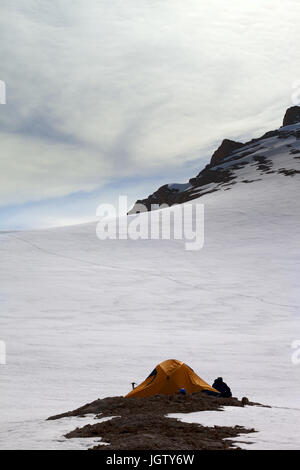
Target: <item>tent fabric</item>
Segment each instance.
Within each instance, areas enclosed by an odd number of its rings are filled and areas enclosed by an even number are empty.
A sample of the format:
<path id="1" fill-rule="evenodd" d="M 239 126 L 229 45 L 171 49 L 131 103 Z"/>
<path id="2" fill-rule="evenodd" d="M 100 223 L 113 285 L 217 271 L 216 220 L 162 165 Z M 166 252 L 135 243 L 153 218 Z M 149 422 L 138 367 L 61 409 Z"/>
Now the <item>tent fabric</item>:
<path id="1" fill-rule="evenodd" d="M 147 397 L 159 394 L 173 394 L 184 388 L 188 394 L 196 392 L 205 392 L 219 397 L 220 393 L 203 380 L 186 364 L 178 360 L 170 359 L 158 364 L 148 377 L 132 391 L 126 395 L 127 398 L 132 397 Z"/>

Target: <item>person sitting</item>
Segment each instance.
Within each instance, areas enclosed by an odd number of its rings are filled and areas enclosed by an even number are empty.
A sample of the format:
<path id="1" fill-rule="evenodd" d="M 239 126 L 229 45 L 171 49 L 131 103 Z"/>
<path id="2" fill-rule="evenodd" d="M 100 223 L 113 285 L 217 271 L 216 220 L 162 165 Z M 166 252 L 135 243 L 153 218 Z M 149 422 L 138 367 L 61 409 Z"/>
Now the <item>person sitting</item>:
<path id="1" fill-rule="evenodd" d="M 233 396 L 232 395 L 231 391 L 227 384 L 224 382 L 223 381 L 222 377 L 218 377 L 214 382 L 212 386 L 215 389 L 220 392 L 222 398 L 223 397 L 229 398 Z"/>

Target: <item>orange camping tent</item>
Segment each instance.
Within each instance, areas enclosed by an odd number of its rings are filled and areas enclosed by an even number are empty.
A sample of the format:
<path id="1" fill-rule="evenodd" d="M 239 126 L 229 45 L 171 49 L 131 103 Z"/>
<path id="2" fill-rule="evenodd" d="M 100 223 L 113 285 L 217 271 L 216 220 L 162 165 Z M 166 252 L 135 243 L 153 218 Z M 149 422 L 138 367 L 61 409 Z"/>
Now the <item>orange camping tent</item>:
<path id="1" fill-rule="evenodd" d="M 213 388 L 203 380 L 186 364 L 180 361 L 171 359 L 158 364 L 149 376 L 139 385 L 136 388 L 126 395 L 126 397 L 147 397 L 159 394 L 173 394 L 184 388 L 186 393 L 203 392 L 213 395 L 218 396 L 220 395 L 218 391 Z"/>

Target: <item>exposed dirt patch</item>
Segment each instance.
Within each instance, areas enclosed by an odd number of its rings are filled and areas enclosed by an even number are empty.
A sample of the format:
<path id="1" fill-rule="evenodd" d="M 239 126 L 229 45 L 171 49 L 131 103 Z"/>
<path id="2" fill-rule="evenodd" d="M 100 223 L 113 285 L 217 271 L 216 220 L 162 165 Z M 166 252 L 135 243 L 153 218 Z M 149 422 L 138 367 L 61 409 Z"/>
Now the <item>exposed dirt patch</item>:
<path id="1" fill-rule="evenodd" d="M 292 169 L 288 169 L 282 168 L 280 169 L 279 169 L 277 173 L 280 174 L 282 174 L 286 176 L 293 176 L 297 174 L 300 174 L 300 171 L 298 170 Z"/>
<path id="2" fill-rule="evenodd" d="M 273 162 L 269 159 L 263 156 L 256 156 L 252 159 L 256 162 L 257 170 L 262 172 L 261 174 L 270 170 L 271 170 L 272 166 L 273 166 Z"/>
<path id="3" fill-rule="evenodd" d="M 257 181 L 261 181 L 261 179 L 257 179 L 249 180 L 246 179 L 241 181 L 243 183 L 252 183 Z"/>
<path id="4" fill-rule="evenodd" d="M 104 399 L 99 399 L 73 411 L 48 418 L 52 420 L 70 416 L 82 416 L 92 413 L 98 418 L 114 416 L 111 420 L 78 428 L 66 435 L 66 438 L 101 437 L 103 441 L 109 443 L 109 447 L 100 445 L 92 448 L 96 450 L 151 450 L 162 449 L 166 450 L 185 449 L 190 450 L 203 449 L 228 449 L 233 447 L 230 439 L 244 433 L 254 432 L 254 429 L 247 429 L 238 426 L 232 427 L 207 427 L 192 423 L 184 423 L 172 418 L 167 418 L 166 415 L 170 413 L 186 413 L 210 410 L 221 410 L 223 406 L 234 406 L 255 405 L 246 399 L 241 401 L 236 398 L 219 398 L 208 396 L 203 393 L 196 393 L 185 396 L 179 394 L 169 395 L 158 395 L 154 397 L 142 398 L 109 397 Z"/>
<path id="5" fill-rule="evenodd" d="M 95 437 L 99 436 L 104 437 L 104 441 L 110 443 L 109 449 L 118 450 L 213 450 L 224 450 L 232 447 L 232 441 L 223 439 L 236 437 L 240 434 L 254 432 L 254 430 L 247 430 L 241 427 L 218 427 L 210 428 L 191 423 L 185 423 L 173 418 L 168 418 L 160 416 L 148 415 L 139 414 L 139 415 L 114 418 L 112 420 L 75 430 L 67 435 L 68 438 L 77 437 Z M 93 447 L 93 450 L 107 450 L 107 446 L 100 445 Z"/>

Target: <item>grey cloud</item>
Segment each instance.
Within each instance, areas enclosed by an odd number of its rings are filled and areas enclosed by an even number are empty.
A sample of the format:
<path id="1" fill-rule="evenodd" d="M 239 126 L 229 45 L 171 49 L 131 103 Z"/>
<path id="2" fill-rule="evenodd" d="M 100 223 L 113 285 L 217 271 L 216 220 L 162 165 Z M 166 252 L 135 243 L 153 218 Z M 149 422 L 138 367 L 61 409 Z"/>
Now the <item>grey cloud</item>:
<path id="1" fill-rule="evenodd" d="M 204 159 L 206 152 L 223 137 L 237 138 L 241 136 L 249 137 L 279 125 L 285 107 L 289 105 L 292 83 L 298 78 L 298 57 L 300 5 L 293 1 L 266 0 L 249 2 L 214 0 L 208 3 L 191 0 L 152 0 L 76 1 L 57 0 L 49 2 L 2 0 L 0 26 L 1 79 L 7 82 L 7 105 L 0 107 L 1 168 L 1 204 L 7 204 L 67 195 L 74 191 L 89 191 L 109 181 L 131 176 L 140 177 L 156 173 L 161 169 L 183 166 L 188 162 Z"/>

